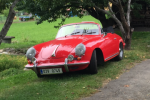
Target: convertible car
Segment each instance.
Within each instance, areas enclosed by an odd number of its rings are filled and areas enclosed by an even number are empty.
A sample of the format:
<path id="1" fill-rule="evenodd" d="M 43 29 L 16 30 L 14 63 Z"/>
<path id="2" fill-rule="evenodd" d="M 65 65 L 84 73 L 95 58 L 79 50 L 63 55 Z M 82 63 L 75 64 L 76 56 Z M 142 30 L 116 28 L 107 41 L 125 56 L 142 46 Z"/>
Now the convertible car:
<path id="1" fill-rule="evenodd" d="M 56 74 L 61 74 L 65 72 L 69 72 L 81 70 L 86 69 L 88 73 L 92 74 L 96 74 L 98 72 L 97 69 L 97 64 L 105 62 L 113 58 L 119 60 L 123 59 L 123 49 L 125 45 L 125 44 L 122 38 L 118 35 L 112 32 L 103 32 L 102 26 L 97 23 L 93 22 L 82 22 L 78 23 L 75 23 L 64 25 L 60 28 L 57 34 L 55 39 L 47 42 L 36 45 L 32 47 L 27 50 L 26 55 L 28 62 L 28 64 L 24 68 L 31 69 L 36 73 L 38 77 L 42 77 L 43 75 Z"/>

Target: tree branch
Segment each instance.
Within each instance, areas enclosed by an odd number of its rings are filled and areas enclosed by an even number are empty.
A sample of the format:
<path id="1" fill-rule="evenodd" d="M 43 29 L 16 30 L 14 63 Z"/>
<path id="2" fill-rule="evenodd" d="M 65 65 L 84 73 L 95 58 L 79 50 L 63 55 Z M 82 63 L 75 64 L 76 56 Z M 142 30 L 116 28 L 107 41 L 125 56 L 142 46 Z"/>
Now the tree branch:
<path id="1" fill-rule="evenodd" d="M 114 15 L 114 12 L 112 11 L 112 7 L 111 9 L 109 2 L 108 5 L 108 7 L 110 12 L 111 12 L 112 15 Z"/>
<path id="2" fill-rule="evenodd" d="M 109 15 L 110 17 L 111 15 L 111 18 L 115 20 L 118 25 L 121 32 L 123 36 L 124 41 L 126 37 L 125 38 L 126 34 L 125 36 L 125 31 L 122 25 L 122 24 L 115 15 L 114 13 L 112 14 L 111 14 L 107 11 L 104 10 L 100 8 L 95 5 L 94 6 L 97 10 L 101 12 Z M 109 7 L 110 7 L 110 6 L 109 5 Z M 112 10 L 112 12 L 113 12 L 113 11 Z"/>
<path id="3" fill-rule="evenodd" d="M 15 16 L 15 12 L 14 9 L 13 9 L 20 0 L 15 0 L 10 7 L 8 16 L 4 25 L 1 31 L 0 32 L 0 45 L 2 41 L 2 40 L 6 35 L 10 27 L 13 22 L 14 16 Z"/>
<path id="4" fill-rule="evenodd" d="M 127 17 L 126 15 L 128 25 L 130 26 L 130 18 L 131 6 L 130 8 L 131 4 L 131 0 L 128 0 L 127 11 Z"/>
<path id="5" fill-rule="evenodd" d="M 118 4 L 119 3 L 112 0 L 109 0 L 112 4 L 117 6 Z"/>

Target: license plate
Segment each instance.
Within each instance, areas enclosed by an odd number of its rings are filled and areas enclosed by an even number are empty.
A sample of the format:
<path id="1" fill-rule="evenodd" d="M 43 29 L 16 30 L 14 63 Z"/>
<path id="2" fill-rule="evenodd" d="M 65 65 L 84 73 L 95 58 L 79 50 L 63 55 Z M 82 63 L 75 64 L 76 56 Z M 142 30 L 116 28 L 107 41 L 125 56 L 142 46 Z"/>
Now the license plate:
<path id="1" fill-rule="evenodd" d="M 49 74 L 59 74 L 63 73 L 62 70 L 62 68 L 53 68 L 51 69 L 41 69 L 40 71 L 42 75 Z"/>

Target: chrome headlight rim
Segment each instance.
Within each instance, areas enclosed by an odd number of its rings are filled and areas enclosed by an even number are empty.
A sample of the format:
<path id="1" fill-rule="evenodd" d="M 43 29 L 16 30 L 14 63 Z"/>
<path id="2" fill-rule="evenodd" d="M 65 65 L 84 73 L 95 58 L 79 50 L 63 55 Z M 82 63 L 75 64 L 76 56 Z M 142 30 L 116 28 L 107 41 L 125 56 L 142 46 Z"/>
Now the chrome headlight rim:
<path id="1" fill-rule="evenodd" d="M 86 50 L 86 48 L 84 44 L 81 43 L 79 44 L 75 47 L 75 54 L 80 57 L 80 56 L 84 55 L 84 54 Z"/>
<path id="2" fill-rule="evenodd" d="M 28 60 L 32 61 L 32 58 L 34 58 L 36 54 L 36 52 L 35 48 L 32 47 L 28 49 L 26 53 L 26 56 Z"/>
<path id="3" fill-rule="evenodd" d="M 74 60 L 74 56 L 72 55 L 68 55 L 68 58 L 66 58 L 70 61 L 73 61 Z"/>

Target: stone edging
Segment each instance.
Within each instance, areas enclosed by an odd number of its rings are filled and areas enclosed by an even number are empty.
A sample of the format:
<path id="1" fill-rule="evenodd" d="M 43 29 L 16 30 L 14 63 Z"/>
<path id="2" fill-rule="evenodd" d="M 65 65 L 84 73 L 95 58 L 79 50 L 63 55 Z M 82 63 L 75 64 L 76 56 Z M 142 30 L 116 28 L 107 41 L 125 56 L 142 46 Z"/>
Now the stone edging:
<path id="1" fill-rule="evenodd" d="M 27 48 L 20 49 L 10 48 L 6 48 L 4 49 L 0 49 L 0 54 L 6 54 L 19 55 L 25 55 L 27 50 L 29 49 Z"/>

